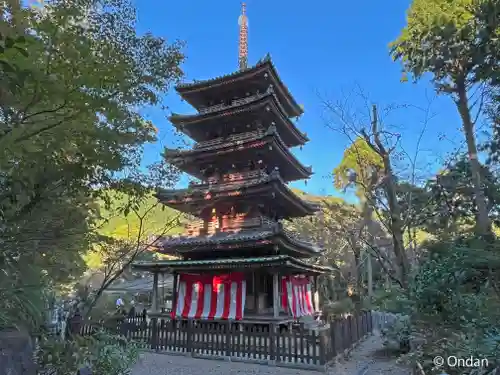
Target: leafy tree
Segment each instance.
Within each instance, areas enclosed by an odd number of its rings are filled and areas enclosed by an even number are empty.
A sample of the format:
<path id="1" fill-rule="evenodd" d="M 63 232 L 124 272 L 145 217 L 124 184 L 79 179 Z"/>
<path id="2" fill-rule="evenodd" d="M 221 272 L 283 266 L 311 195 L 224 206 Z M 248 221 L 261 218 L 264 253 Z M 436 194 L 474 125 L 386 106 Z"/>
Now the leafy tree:
<path id="1" fill-rule="evenodd" d="M 331 197 L 312 196 L 302 192 L 296 191 L 302 198 L 320 204 L 321 210 L 317 215 L 309 217 L 293 219 L 289 224 L 290 228 L 304 239 L 320 245 L 324 250 L 323 256 L 313 261 L 319 264 L 337 268 L 338 273 L 320 277 L 320 286 L 321 300 L 326 303 L 347 297 L 346 293 L 348 286 L 351 282 L 350 277 L 351 270 L 356 270 L 356 266 L 352 263 L 349 241 L 353 240 L 349 232 L 354 225 L 359 219 L 359 212 L 355 207 L 346 203 L 342 199 Z"/>
<path id="2" fill-rule="evenodd" d="M 411 311 L 411 335 L 416 345 L 410 356 L 413 362 L 417 362 L 424 372 L 432 369 L 432 359 L 437 355 L 459 355 L 463 358 L 479 356 L 488 357 L 489 368 L 478 369 L 454 368 L 444 368 L 448 374 L 493 374 L 500 362 L 498 347 L 500 343 L 498 339 L 498 325 L 500 300 L 498 271 L 500 266 L 498 254 L 498 244 L 495 240 L 486 242 L 476 236 L 459 236 L 448 241 L 438 241 L 427 245 L 430 254 L 421 265 L 415 278 L 412 283 L 411 299 L 409 303 Z"/>
<path id="3" fill-rule="evenodd" d="M 461 157 L 447 169 L 438 174 L 436 177 L 428 182 L 427 186 L 432 202 L 427 208 L 428 210 L 426 224 L 427 230 L 433 232 L 440 231 L 448 234 L 462 232 L 468 227 L 473 227 L 478 210 L 474 196 L 473 180 L 471 170 L 471 164 L 466 157 Z M 483 194 L 486 200 L 487 213 L 490 220 L 497 225 L 499 220 L 498 205 L 500 201 L 500 183 L 497 178 L 487 166 L 481 166 L 481 178 L 483 182 Z"/>
<path id="4" fill-rule="evenodd" d="M 374 152 L 367 142 L 364 137 L 358 137 L 344 152 L 343 158 L 340 163 L 334 170 L 334 185 L 337 189 L 344 190 L 353 188 L 362 205 L 361 219 L 346 229 L 349 234 L 349 243 L 354 255 L 356 270 L 356 282 L 358 293 L 362 290 L 361 250 L 371 238 L 364 233 L 367 227 L 372 220 L 373 212 L 377 205 L 376 195 L 382 173 L 383 165 L 382 160 L 378 154 Z"/>
<path id="5" fill-rule="evenodd" d="M 71 2 L 52 0 L 37 8 L 23 8 L 19 2 L 11 1 L 0 19 L 1 36 L 8 36 L 1 51 L 2 84 L 0 99 L 0 239 L 2 246 L 0 265 L 8 285 L 16 290 L 26 287 L 27 274 L 38 275 L 51 283 L 66 281 L 78 275 L 83 266 L 81 257 L 88 244 L 96 240 L 95 231 L 102 221 L 96 202 L 97 197 L 110 204 L 110 187 L 129 193 L 134 199 L 127 202 L 123 210 L 130 210 L 154 188 L 139 170 L 143 145 L 156 139 L 156 128 L 139 113 L 143 107 L 157 105 L 173 83 L 181 77 L 182 43 L 171 43 L 150 34 L 138 35 L 135 29 L 135 10 L 131 2 L 124 0 L 79 0 Z M 21 260 L 32 261 L 30 272 L 19 266 Z M 35 280 L 31 286 L 42 287 L 41 280 Z"/>
<path id="6" fill-rule="evenodd" d="M 147 258 L 149 253 L 156 249 L 160 244 L 162 237 L 182 231 L 179 213 L 171 209 L 162 210 L 163 206 L 155 197 L 148 195 L 139 200 L 134 196 L 115 193 L 112 207 L 108 210 L 113 218 L 100 228 L 99 242 L 94 244 L 92 249 L 84 256 L 91 272 L 102 275 L 99 285 L 94 285 L 91 295 L 86 296 L 84 314 L 88 316 L 96 305 L 106 289 L 128 271 L 133 262 Z M 123 201 L 136 201 L 130 205 Z M 176 181 L 172 175 L 168 181 Z M 130 208 L 124 211 L 123 207 Z"/>
<path id="7" fill-rule="evenodd" d="M 344 152 L 343 158 L 338 166 L 334 170 L 334 185 L 337 189 L 344 190 L 353 187 L 358 198 L 363 201 L 367 201 L 366 194 L 371 192 L 374 185 L 378 182 L 383 164 L 380 156 L 373 152 L 364 138 L 358 136 L 354 141 Z"/>
<path id="8" fill-rule="evenodd" d="M 490 100 L 488 104 L 487 111 L 488 118 L 492 125 L 493 130 L 491 139 L 486 142 L 485 146 L 485 150 L 488 154 L 488 159 L 486 163 L 492 166 L 496 166 L 500 160 L 500 85 L 493 90 L 490 96 Z"/>
<path id="9" fill-rule="evenodd" d="M 366 98 L 361 93 L 365 106 L 369 108 L 368 121 L 364 119 L 359 123 L 360 115 L 353 112 L 343 104 L 326 103 L 327 109 L 334 115 L 335 119 L 340 125 L 340 129 L 352 142 L 350 147 L 345 153 L 343 162 L 334 172 L 340 176 L 336 178 L 337 185 L 354 186 L 358 195 L 364 198 L 364 220 L 367 224 L 371 219 L 372 213 L 376 213 L 381 222 L 392 237 L 392 248 L 397 264 L 395 270 L 399 276 L 395 279 L 406 289 L 410 265 L 405 249 L 404 238 L 404 222 L 401 209 L 397 197 L 397 179 L 392 160 L 395 154 L 400 135 L 383 128 L 382 118 L 378 113 L 376 105 L 369 105 Z M 389 107 L 384 110 L 386 116 L 395 107 Z M 388 215 L 385 221 L 380 214 L 384 210 Z M 397 140 L 391 142 L 391 138 Z"/>
<path id="10" fill-rule="evenodd" d="M 463 131 L 465 136 L 473 180 L 474 194 L 477 207 L 477 233 L 484 235 L 491 232 L 491 224 L 488 216 L 486 199 L 482 191 L 481 168 L 478 155 L 475 127 L 476 121 L 481 112 L 487 88 L 491 85 L 497 85 L 499 81 L 498 64 L 500 53 L 500 4 L 498 0 L 414 0 L 408 12 L 406 26 L 397 40 L 390 45 L 393 58 L 402 62 L 405 72 L 410 73 L 418 80 L 425 73 L 431 73 L 437 91 L 451 96 L 455 103 L 461 118 Z M 470 102 L 475 89 L 480 91 L 478 102 Z M 473 113 L 474 107 L 478 108 L 476 118 Z"/>

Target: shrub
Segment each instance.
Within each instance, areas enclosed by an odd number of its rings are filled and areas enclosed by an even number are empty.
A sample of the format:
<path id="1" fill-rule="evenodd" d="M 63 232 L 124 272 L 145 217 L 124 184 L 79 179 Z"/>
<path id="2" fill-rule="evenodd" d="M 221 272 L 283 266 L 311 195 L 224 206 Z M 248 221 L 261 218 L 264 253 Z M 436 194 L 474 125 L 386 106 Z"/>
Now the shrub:
<path id="1" fill-rule="evenodd" d="M 411 331 L 410 318 L 407 316 L 399 316 L 392 325 L 386 328 L 382 329 L 381 334 L 384 340 L 384 345 L 387 346 L 396 347 L 403 353 L 407 353 L 410 351 Z"/>
<path id="2" fill-rule="evenodd" d="M 412 301 L 413 309 L 409 323 L 409 334 L 414 343 L 414 349 L 407 358 L 415 362 L 419 362 L 427 373 L 433 366 L 432 359 L 437 356 L 445 357 L 452 356 L 459 358 L 487 358 L 491 367 L 482 369 L 450 368 L 443 369 L 449 374 L 490 374 L 492 370 L 500 365 L 500 297 L 497 284 L 500 259 L 498 251 L 498 243 L 484 243 L 474 238 L 461 238 L 451 242 L 441 242 L 429 246 L 430 253 L 428 258 L 421 266 L 418 273 L 411 284 L 409 295 Z M 403 333 L 408 331 L 403 329 Z"/>
<path id="3" fill-rule="evenodd" d="M 101 375 L 126 375 L 130 374 L 131 368 L 138 358 L 138 347 L 133 343 L 121 337 L 107 334 L 101 330 L 93 335 L 84 337 L 80 336 L 75 336 L 70 340 L 64 341 L 60 341 L 52 337 L 43 337 L 40 341 L 39 349 L 37 353 L 37 359 L 42 374 L 49 375 L 61 375 L 76 374 L 78 370 L 85 366 L 91 368 L 93 373 Z"/>

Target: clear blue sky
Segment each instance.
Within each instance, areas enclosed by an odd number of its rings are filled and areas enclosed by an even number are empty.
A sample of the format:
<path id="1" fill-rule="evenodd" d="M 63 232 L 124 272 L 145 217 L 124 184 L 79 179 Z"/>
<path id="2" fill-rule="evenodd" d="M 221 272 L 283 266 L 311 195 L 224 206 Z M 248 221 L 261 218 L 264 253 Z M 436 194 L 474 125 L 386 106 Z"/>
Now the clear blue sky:
<path id="1" fill-rule="evenodd" d="M 295 153 L 307 165 L 312 165 L 315 174 L 306 185 L 302 181 L 293 185 L 313 194 L 340 194 L 332 188 L 331 172 L 341 159 L 348 140 L 325 126 L 321 101 L 318 96 L 318 92 L 332 100 L 342 98 L 342 90 L 350 90 L 358 83 L 372 100 L 382 106 L 394 103 L 427 106 L 427 98 L 434 95 L 432 86 L 425 81 L 418 84 L 400 83 L 401 69 L 398 63 L 392 62 L 388 52 L 388 43 L 397 37 L 405 22 L 405 13 L 410 0 L 370 1 L 345 1 L 317 0 L 306 2 L 275 0 L 247 0 L 247 13 L 249 20 L 249 63 L 253 64 L 269 51 L 281 77 L 297 100 L 305 106 L 305 114 L 298 125 L 312 141 Z M 169 40 L 180 39 L 186 42 L 185 52 L 187 59 L 183 67 L 187 80 L 205 79 L 237 70 L 239 0 L 186 1 L 170 1 L 136 0 L 138 11 L 138 32 L 150 31 Z M 438 161 L 452 145 L 462 139 L 457 130 L 459 122 L 450 98 L 440 97 L 434 101 L 433 110 L 438 114 L 429 125 L 421 146 L 424 150 L 421 159 L 435 170 Z M 415 143 L 422 128 L 421 117 L 416 111 L 401 112 L 393 119 L 401 128 L 404 148 L 412 154 L 415 150 Z M 158 158 L 164 146 L 172 143 L 171 126 L 165 117 L 166 112 L 152 109 L 146 112 L 160 130 L 161 142 L 146 148 L 146 159 L 150 161 Z M 164 104 L 176 113 L 192 113 L 192 109 L 178 98 L 173 90 L 164 100 Z M 438 141 L 439 132 L 451 137 L 452 141 Z"/>

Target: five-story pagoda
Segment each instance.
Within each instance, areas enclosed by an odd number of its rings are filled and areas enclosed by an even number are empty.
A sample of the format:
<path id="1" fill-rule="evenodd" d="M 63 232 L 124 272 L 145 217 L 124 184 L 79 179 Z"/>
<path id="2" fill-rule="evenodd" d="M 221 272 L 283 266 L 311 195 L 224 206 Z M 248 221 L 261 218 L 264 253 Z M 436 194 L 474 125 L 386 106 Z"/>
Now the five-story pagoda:
<path id="1" fill-rule="evenodd" d="M 307 315 L 313 315 L 317 309 L 316 276 L 331 269 L 308 264 L 305 259 L 320 255 L 320 249 L 298 238 L 283 227 L 281 219 L 311 215 L 319 208 L 301 199 L 287 187 L 287 182 L 309 178 L 312 170 L 300 163 L 290 151 L 291 147 L 304 145 L 308 140 L 305 134 L 299 131 L 291 119 L 302 115 L 302 110 L 281 81 L 269 56 L 252 67 L 247 68 L 247 22 L 244 5 L 240 20 L 240 68 L 237 72 L 213 79 L 176 86 L 176 91 L 199 112 L 193 115 L 173 114 L 170 119 L 173 125 L 197 143 L 189 150 L 166 150 L 164 155 L 168 162 L 198 179 L 200 183 L 190 183 L 186 189 L 159 192 L 157 197 L 163 204 L 198 218 L 197 222 L 188 225 L 185 235 L 166 238 L 161 242 L 160 252 L 177 254 L 182 260 L 134 263 L 134 268 L 154 273 L 153 312 L 158 313 L 158 273 L 173 273 L 174 279 L 172 317 L 179 319 L 218 319 L 285 322 Z"/>

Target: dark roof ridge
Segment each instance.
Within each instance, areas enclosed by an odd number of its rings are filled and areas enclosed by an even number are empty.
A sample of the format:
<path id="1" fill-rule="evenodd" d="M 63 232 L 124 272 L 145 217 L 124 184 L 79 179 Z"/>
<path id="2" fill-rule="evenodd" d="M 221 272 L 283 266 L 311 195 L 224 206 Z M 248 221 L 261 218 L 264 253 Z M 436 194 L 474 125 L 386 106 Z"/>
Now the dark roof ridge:
<path id="1" fill-rule="evenodd" d="M 235 76 L 245 72 L 250 71 L 263 66 L 267 63 L 271 62 L 271 58 L 269 53 L 267 53 L 264 58 L 260 59 L 255 65 L 249 66 L 244 69 L 234 71 L 230 73 L 225 74 L 208 79 L 202 80 L 193 80 L 193 82 L 186 82 L 177 84 L 176 89 L 188 88 L 193 87 L 204 85 L 208 83 L 214 82 Z"/>
<path id="2" fill-rule="evenodd" d="M 287 193 L 294 197 L 300 204 L 313 211 L 317 211 L 317 206 L 306 200 L 301 197 L 288 187 L 286 183 L 281 176 L 277 168 L 268 174 L 264 172 L 257 177 L 245 179 L 237 180 L 247 187 L 269 182 L 276 181 L 280 182 L 280 187 Z M 167 198 L 168 195 L 174 196 L 191 193 L 194 194 L 199 193 L 223 191 L 225 187 L 232 187 L 235 189 L 242 187 L 237 184 L 234 184 L 235 181 L 227 181 L 229 182 L 224 182 L 212 184 L 203 184 L 191 186 L 183 189 L 162 189 L 157 191 L 156 196 L 158 199 Z"/>
<path id="3" fill-rule="evenodd" d="M 284 109 L 282 104 L 279 100 L 271 85 L 268 90 L 264 93 L 253 95 L 243 99 L 249 99 L 245 101 L 241 99 L 234 101 L 229 105 L 219 105 L 211 107 L 214 110 L 200 111 L 194 114 L 189 114 L 185 115 L 172 112 L 168 119 L 176 129 L 181 131 L 184 126 L 182 122 L 180 123 L 174 122 L 175 118 L 182 119 L 182 118 L 193 121 L 198 117 L 214 114 L 219 115 L 226 111 L 231 111 L 239 108 L 244 112 L 246 106 L 250 106 L 263 99 L 269 98 L 273 98 L 273 103 L 284 118 L 291 126 L 292 132 L 303 138 L 305 142 L 309 141 L 307 134 L 299 129 L 286 114 L 286 110 Z"/>
<path id="4" fill-rule="evenodd" d="M 200 88 L 207 85 L 219 83 L 227 79 L 234 77 L 241 76 L 250 71 L 257 70 L 265 65 L 269 65 L 271 72 L 280 86 L 284 90 L 283 94 L 288 97 L 291 106 L 295 108 L 297 115 L 301 115 L 304 111 L 295 100 L 287 86 L 283 82 L 279 76 L 277 70 L 272 61 L 270 54 L 268 52 L 265 57 L 259 61 L 254 65 L 242 70 L 238 70 L 228 74 L 215 77 L 210 79 L 191 82 L 180 83 L 175 88 L 177 92 L 187 91 L 190 89 Z"/>
<path id="5" fill-rule="evenodd" d="M 276 222 L 271 225 L 265 225 L 261 227 L 246 230 L 233 233 L 229 232 L 221 232 L 214 234 L 194 237 L 189 235 L 176 235 L 167 237 L 159 240 L 158 246 L 161 247 L 168 243 L 168 247 L 187 245 L 198 246 L 203 245 L 218 244 L 266 239 L 268 238 L 281 235 L 289 242 L 300 247 L 309 249 L 312 256 L 321 254 L 323 250 L 313 243 L 308 241 L 298 239 L 292 232 L 284 228 L 282 222 Z"/>
<path id="6" fill-rule="evenodd" d="M 243 142 L 247 143 L 262 139 L 271 136 L 276 141 L 278 146 L 284 151 L 289 153 L 294 161 L 296 165 L 310 174 L 313 174 L 312 170 L 312 166 L 307 166 L 302 164 L 298 159 L 289 149 L 281 138 L 274 125 L 272 125 L 264 132 L 259 132 L 257 131 L 238 134 L 250 134 L 255 133 L 254 136 L 244 140 Z M 183 154 L 185 155 L 190 153 L 208 151 L 214 150 L 226 147 L 232 142 L 231 141 L 219 143 L 213 146 L 205 148 L 187 149 L 171 149 L 166 147 L 164 150 L 164 156 L 169 157 L 179 157 Z"/>

